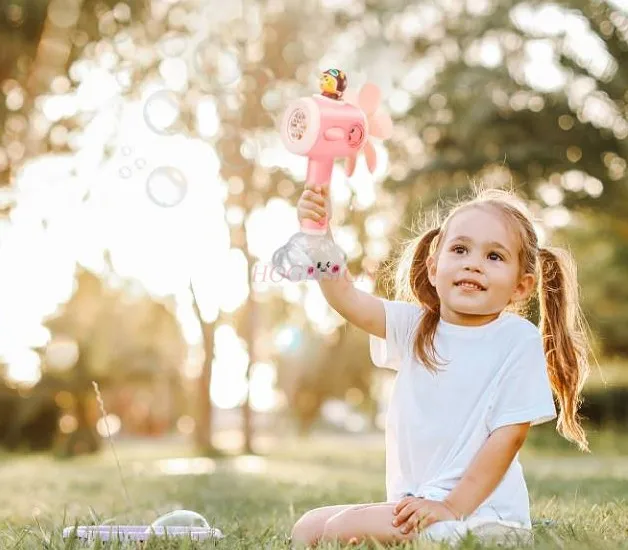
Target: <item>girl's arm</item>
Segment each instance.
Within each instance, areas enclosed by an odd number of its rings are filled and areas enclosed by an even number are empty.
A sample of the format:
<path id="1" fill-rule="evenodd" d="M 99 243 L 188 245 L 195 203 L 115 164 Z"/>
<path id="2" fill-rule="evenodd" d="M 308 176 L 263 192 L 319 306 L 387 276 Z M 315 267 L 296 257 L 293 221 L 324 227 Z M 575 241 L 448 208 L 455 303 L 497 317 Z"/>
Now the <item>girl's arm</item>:
<path id="1" fill-rule="evenodd" d="M 386 325 L 384 305 L 380 299 L 358 289 L 353 285 L 353 277 L 346 266 L 344 271 L 337 277 L 326 279 L 320 279 L 319 283 L 322 292 L 329 305 L 349 322 L 368 333 L 383 339 L 386 337 Z M 327 237 L 333 240 L 331 230 L 328 230 Z"/>
<path id="2" fill-rule="evenodd" d="M 461 479 L 444 501 L 444 504 L 459 516 L 469 516 L 490 496 L 499 484 L 524 442 L 530 426 L 530 422 L 504 426 L 495 430 L 488 438 Z"/>
<path id="3" fill-rule="evenodd" d="M 386 323 L 384 306 L 381 300 L 354 287 L 352 275 L 345 266 L 345 271 L 332 278 L 318 281 L 322 292 L 329 305 L 349 322 L 372 335 L 382 338 L 386 338 Z M 308 182 L 297 204 L 297 212 L 300 223 L 303 219 L 311 219 L 317 222 L 326 215 L 331 219 L 331 203 L 329 195 L 328 186 L 321 189 Z M 334 240 L 328 224 L 327 238 Z"/>

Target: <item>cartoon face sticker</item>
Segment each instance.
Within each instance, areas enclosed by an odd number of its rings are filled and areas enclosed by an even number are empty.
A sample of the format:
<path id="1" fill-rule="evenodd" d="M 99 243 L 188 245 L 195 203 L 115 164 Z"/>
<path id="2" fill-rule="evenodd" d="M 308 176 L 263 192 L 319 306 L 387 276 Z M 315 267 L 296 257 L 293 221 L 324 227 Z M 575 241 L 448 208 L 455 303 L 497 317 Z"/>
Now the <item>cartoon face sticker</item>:
<path id="1" fill-rule="evenodd" d="M 348 142 L 351 147 L 358 147 L 362 143 L 364 136 L 364 128 L 360 125 L 356 124 L 349 129 L 348 136 Z"/>
<path id="2" fill-rule="evenodd" d="M 329 261 L 325 262 L 318 261 L 315 265 L 308 266 L 308 276 L 319 276 L 324 273 L 328 272 L 332 274 L 337 274 L 340 268 L 339 264 L 333 264 Z"/>

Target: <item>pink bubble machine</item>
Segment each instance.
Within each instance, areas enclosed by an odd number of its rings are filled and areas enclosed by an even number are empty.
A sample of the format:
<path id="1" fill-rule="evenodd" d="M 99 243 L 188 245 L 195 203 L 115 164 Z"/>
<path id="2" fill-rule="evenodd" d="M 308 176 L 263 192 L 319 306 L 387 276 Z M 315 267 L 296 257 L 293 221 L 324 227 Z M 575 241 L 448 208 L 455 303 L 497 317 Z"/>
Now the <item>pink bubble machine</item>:
<path id="1" fill-rule="evenodd" d="M 392 120 L 386 111 L 380 107 L 381 93 L 379 87 L 372 83 L 365 84 L 357 94 L 347 91 L 347 76 L 342 70 L 330 69 L 322 73 L 319 83 L 321 93 L 295 100 L 289 104 L 283 116 L 280 132 L 283 143 L 290 152 L 307 157 L 308 161 L 306 182 L 318 184 L 322 189 L 330 184 L 334 160 L 338 158 L 345 158 L 345 172 L 349 177 L 353 174 L 359 153 L 364 152 L 367 167 L 371 173 L 375 172 L 377 161 L 375 149 L 370 138 L 388 139 L 392 133 Z M 301 227 L 301 232 L 312 235 L 323 235 L 327 232 L 328 215 L 319 222 L 304 220 Z"/>
<path id="2" fill-rule="evenodd" d="M 322 73 L 319 83 L 321 93 L 298 99 L 289 104 L 282 119 L 280 133 L 283 142 L 290 152 L 307 157 L 307 183 L 317 184 L 322 190 L 329 186 L 335 159 L 344 157 L 346 175 L 351 176 L 354 172 L 358 155 L 364 151 L 367 167 L 372 174 L 375 170 L 377 159 L 371 137 L 386 139 L 392 134 L 392 122 L 390 116 L 380 107 L 381 91 L 375 84 L 367 83 L 357 95 L 347 90 L 347 78 L 344 72 L 337 69 L 330 69 Z M 301 231 L 293 235 L 286 244 L 275 251 L 272 260 L 273 267 L 282 277 L 291 281 L 314 279 L 340 275 L 347 259 L 346 254 L 327 234 L 328 215 L 318 222 L 308 219 L 302 221 Z"/>

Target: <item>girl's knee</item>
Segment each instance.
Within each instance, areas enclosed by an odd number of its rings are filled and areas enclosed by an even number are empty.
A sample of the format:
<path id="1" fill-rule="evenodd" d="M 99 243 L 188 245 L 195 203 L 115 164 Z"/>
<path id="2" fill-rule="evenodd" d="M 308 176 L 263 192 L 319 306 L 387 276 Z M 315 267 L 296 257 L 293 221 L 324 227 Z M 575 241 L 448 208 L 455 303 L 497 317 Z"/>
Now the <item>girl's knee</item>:
<path id="1" fill-rule="evenodd" d="M 342 542 L 352 542 L 355 537 L 351 527 L 355 522 L 355 517 L 356 513 L 359 513 L 360 506 L 355 506 L 341 512 L 331 517 L 325 522 L 322 535 L 322 540 L 329 541 L 333 541 L 338 540 Z"/>
<path id="2" fill-rule="evenodd" d="M 293 544 L 311 546 L 316 544 L 323 534 L 324 522 L 321 520 L 320 515 L 317 510 L 312 510 L 306 513 L 294 524 L 291 534 L 291 540 Z"/>

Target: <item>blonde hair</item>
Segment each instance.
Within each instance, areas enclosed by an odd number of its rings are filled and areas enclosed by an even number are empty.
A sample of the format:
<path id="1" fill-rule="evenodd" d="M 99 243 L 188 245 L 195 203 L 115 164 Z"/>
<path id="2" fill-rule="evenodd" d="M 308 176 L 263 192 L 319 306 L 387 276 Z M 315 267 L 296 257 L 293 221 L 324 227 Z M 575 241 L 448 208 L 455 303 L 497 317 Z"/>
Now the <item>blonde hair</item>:
<path id="1" fill-rule="evenodd" d="M 579 294 L 575 262 L 567 250 L 554 247 L 540 247 L 531 214 L 525 204 L 511 192 L 497 189 L 479 189 L 473 199 L 458 204 L 450 210 L 444 221 L 405 242 L 400 257 L 389 266 L 394 275 L 395 299 L 417 303 L 424 308 L 414 343 L 414 353 L 429 371 L 436 372 L 440 363 L 434 345 L 434 339 L 440 317 L 440 303 L 436 290 L 428 279 L 427 258 L 436 255 L 451 220 L 457 213 L 470 208 L 496 209 L 518 233 L 520 245 L 519 258 L 520 276 L 530 273 L 536 276 L 537 284 L 535 294 L 538 298 L 540 314 L 540 330 L 542 335 L 548 373 L 552 389 L 560 405 L 557 429 L 562 436 L 578 445 L 581 450 L 589 450 L 586 435 L 581 425 L 578 410 L 582 402 L 581 393 L 589 371 L 588 357 L 590 350 L 587 326 L 579 305 Z M 510 304 L 506 308 L 523 314 L 530 299 L 524 303 Z"/>

